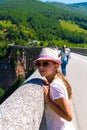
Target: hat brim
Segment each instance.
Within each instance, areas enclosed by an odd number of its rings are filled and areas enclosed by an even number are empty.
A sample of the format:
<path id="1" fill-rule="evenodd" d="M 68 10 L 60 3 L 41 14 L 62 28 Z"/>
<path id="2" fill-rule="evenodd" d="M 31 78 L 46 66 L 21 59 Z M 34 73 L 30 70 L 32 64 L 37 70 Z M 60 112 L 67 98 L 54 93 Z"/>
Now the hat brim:
<path id="1" fill-rule="evenodd" d="M 62 63 L 61 60 L 54 59 L 52 58 L 47 58 L 43 57 L 42 59 L 41 57 L 33 61 L 35 63 L 41 60 L 45 60 L 49 61 L 47 60 L 55 62 L 56 63 L 61 64 Z"/>

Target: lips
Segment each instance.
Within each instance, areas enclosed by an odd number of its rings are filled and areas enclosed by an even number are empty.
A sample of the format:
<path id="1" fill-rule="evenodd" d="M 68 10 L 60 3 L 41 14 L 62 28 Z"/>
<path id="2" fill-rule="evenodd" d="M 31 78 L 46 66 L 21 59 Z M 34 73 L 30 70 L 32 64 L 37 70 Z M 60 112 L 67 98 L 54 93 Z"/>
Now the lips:
<path id="1" fill-rule="evenodd" d="M 39 71 L 41 75 L 45 74 L 47 72 L 43 71 Z"/>
<path id="2" fill-rule="evenodd" d="M 40 73 L 45 73 L 45 71 L 40 71 Z"/>

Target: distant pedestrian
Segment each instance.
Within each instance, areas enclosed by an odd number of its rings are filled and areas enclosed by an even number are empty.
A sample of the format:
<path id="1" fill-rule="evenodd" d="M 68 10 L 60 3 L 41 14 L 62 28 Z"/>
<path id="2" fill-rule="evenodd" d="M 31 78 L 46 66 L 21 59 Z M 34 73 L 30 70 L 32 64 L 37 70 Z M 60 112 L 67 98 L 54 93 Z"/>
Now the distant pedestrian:
<path id="1" fill-rule="evenodd" d="M 61 61 L 59 57 L 58 56 L 58 51 L 55 49 L 49 48 L 47 47 L 42 49 L 40 54 L 39 56 L 34 62 L 38 70 L 42 77 L 45 77 L 46 81 L 46 85 L 41 86 L 43 87 L 45 103 L 45 112 L 46 118 L 47 130 L 75 130 L 75 129 L 72 122 L 72 113 L 71 108 L 69 102 L 70 97 L 71 99 L 71 87 L 67 80 L 66 79 L 59 70 L 58 70 L 61 63 Z"/>
<path id="2" fill-rule="evenodd" d="M 67 54 L 66 45 L 63 45 L 59 55 L 57 56 L 61 57 L 62 64 L 61 65 L 62 74 L 65 76 L 66 76 L 66 66 L 68 62 L 67 59 Z"/>
<path id="3" fill-rule="evenodd" d="M 71 52 L 70 47 L 69 49 L 66 45 L 66 49 L 67 59 L 67 64 L 68 62 L 71 57 Z"/>

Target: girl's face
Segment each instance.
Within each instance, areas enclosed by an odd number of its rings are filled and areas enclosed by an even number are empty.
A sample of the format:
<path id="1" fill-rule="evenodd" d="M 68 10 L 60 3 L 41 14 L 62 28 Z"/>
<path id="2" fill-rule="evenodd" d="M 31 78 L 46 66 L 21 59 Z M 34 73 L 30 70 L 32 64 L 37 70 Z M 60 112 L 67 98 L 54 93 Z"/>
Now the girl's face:
<path id="1" fill-rule="evenodd" d="M 56 74 L 57 70 L 59 65 L 58 64 L 51 61 L 45 60 L 41 60 L 36 62 L 36 67 L 38 68 L 39 72 L 41 75 L 42 76 L 48 78 L 50 78 Z"/>

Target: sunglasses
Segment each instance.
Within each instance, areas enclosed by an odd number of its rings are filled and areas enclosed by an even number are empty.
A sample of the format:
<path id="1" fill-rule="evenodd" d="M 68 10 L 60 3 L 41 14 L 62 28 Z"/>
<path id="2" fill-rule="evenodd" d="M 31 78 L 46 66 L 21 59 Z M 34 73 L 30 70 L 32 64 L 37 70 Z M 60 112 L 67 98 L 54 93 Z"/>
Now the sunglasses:
<path id="1" fill-rule="evenodd" d="M 34 65 L 36 65 L 36 67 L 41 67 L 39 66 L 47 67 L 49 64 L 49 62 L 38 62 Z"/>

